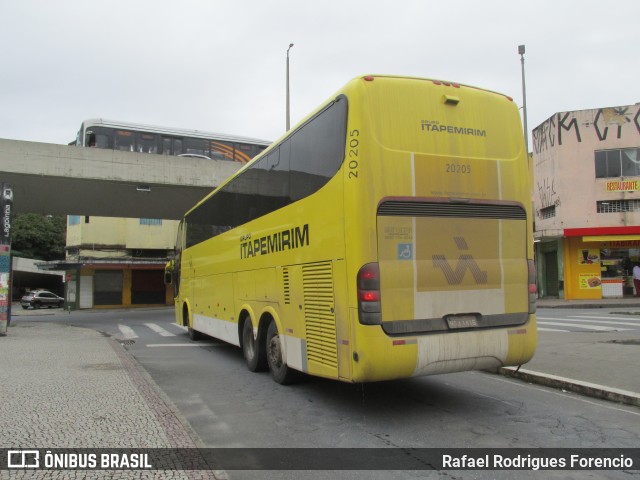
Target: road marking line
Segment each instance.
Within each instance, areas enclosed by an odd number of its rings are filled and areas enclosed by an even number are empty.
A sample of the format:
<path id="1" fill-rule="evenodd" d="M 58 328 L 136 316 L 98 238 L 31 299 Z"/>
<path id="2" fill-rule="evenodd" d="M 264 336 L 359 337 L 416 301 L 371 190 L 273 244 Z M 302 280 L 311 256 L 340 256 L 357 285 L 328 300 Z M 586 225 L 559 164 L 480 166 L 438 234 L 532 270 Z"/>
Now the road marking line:
<path id="1" fill-rule="evenodd" d="M 630 331 L 634 329 L 622 328 L 616 328 L 599 326 L 585 325 L 577 323 L 552 322 L 544 321 L 537 323 L 544 325 L 560 326 L 565 327 L 576 327 L 584 329 L 599 331 Z"/>
<path id="2" fill-rule="evenodd" d="M 621 319 L 621 321 L 618 321 L 609 317 L 574 316 L 576 317 L 564 317 L 560 318 L 554 317 L 537 317 L 538 321 L 539 320 L 564 321 L 569 322 L 579 321 L 587 323 L 605 324 L 622 325 L 632 326 L 636 327 L 640 327 L 640 323 L 625 321 L 627 319 Z M 591 318 L 594 319 L 602 319 L 600 320 L 587 320 Z"/>
<path id="3" fill-rule="evenodd" d="M 196 343 L 191 343 L 169 344 L 149 344 L 145 346 L 152 348 L 157 347 L 198 347 L 221 346 L 225 344 L 221 343 L 219 344 L 209 343 L 203 343 L 200 342 Z"/>
<path id="4" fill-rule="evenodd" d="M 640 324 L 628 322 L 619 321 L 597 320 L 588 320 L 584 318 L 583 318 L 578 319 L 582 322 L 590 323 L 603 324 L 615 324 L 631 326 L 640 327 Z M 574 319 L 563 319 L 563 321 L 568 320 L 566 321 L 571 321 Z"/>
<path id="5" fill-rule="evenodd" d="M 151 323 L 145 323 L 145 327 L 146 326 L 162 336 L 167 337 L 171 336 L 175 336 L 176 335 L 155 324 Z"/>
<path id="6" fill-rule="evenodd" d="M 184 326 L 173 323 L 172 323 L 168 325 L 172 325 L 170 326 L 177 328 L 185 332 L 188 331 L 188 328 Z"/>
<path id="7" fill-rule="evenodd" d="M 568 333 L 571 331 L 569 330 L 556 329 L 546 328 L 542 328 L 538 327 L 537 330 L 539 331 L 558 332 L 563 332 Z"/>
<path id="8" fill-rule="evenodd" d="M 640 326 L 640 320 L 634 321 L 635 320 L 630 318 L 610 317 L 583 316 L 576 316 L 570 318 L 578 318 L 583 321 L 590 321 L 588 319 L 594 319 L 601 320 L 601 323 L 614 323 L 628 325 Z"/>
<path id="9" fill-rule="evenodd" d="M 128 326 L 119 324 L 118 327 L 124 338 L 122 339 L 126 340 L 130 340 L 133 339 L 138 338 L 138 336 L 132 328 Z"/>

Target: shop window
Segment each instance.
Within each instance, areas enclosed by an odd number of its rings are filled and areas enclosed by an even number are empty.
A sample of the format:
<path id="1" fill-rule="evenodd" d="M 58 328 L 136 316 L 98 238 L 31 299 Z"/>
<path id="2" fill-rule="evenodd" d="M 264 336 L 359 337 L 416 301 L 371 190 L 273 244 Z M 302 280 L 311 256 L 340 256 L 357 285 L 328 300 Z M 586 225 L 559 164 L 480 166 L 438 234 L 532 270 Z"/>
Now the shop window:
<path id="1" fill-rule="evenodd" d="M 597 201 L 597 213 L 607 213 L 630 212 L 640 212 L 640 199 L 633 199 L 629 200 L 615 200 Z"/>

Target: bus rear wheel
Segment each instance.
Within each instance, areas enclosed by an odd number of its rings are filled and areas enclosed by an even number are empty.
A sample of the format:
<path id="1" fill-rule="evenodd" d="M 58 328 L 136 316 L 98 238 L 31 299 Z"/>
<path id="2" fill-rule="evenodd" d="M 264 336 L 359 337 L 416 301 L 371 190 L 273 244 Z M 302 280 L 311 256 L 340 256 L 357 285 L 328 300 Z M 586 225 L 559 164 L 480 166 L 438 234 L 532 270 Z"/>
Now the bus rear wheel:
<path id="1" fill-rule="evenodd" d="M 272 320 L 269 325 L 266 338 L 266 353 L 269 369 L 274 380 L 278 383 L 284 385 L 294 383 L 300 379 L 303 374 L 287 366 L 283 359 L 281 341 L 275 321 Z"/>
<path id="2" fill-rule="evenodd" d="M 257 338 L 255 340 L 253 333 L 253 326 L 250 318 L 245 318 L 242 331 L 242 345 L 243 353 L 247 367 L 251 372 L 265 371 L 268 367 L 264 345 L 261 345 Z"/>

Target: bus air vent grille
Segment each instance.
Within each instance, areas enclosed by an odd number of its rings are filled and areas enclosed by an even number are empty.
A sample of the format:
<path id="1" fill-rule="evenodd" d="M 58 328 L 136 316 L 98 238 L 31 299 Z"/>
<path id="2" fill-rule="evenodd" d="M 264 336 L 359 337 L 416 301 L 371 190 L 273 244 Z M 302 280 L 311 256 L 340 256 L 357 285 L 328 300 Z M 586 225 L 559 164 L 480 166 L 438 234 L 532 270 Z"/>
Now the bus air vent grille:
<path id="1" fill-rule="evenodd" d="M 423 202 L 394 200 L 385 202 L 379 205 L 377 214 L 381 216 L 401 216 L 424 217 L 446 217 L 469 218 L 505 219 L 514 220 L 526 220 L 526 212 L 522 206 L 510 204 L 487 204 L 465 203 Z"/>
<path id="2" fill-rule="evenodd" d="M 283 279 L 283 291 L 284 303 L 288 305 L 291 303 L 290 283 L 289 272 L 289 268 L 287 267 L 283 267 L 282 271 Z"/>
<path id="3" fill-rule="evenodd" d="M 332 368 L 337 368 L 337 353 L 336 330 L 334 307 L 334 298 L 331 261 L 323 263 L 309 264 L 302 267 L 307 349 L 308 360 Z"/>

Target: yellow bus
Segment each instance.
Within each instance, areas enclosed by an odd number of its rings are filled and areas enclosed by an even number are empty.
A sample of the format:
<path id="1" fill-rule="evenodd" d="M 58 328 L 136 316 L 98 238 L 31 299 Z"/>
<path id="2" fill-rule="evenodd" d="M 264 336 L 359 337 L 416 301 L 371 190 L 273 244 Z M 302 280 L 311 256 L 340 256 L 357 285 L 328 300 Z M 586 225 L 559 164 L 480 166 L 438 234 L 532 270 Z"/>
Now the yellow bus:
<path id="1" fill-rule="evenodd" d="M 521 364 L 531 359 L 537 342 L 530 183 L 527 157 L 518 109 L 510 97 L 478 88 L 439 80 L 374 75 L 353 79 L 309 116 L 185 214 L 180 226 L 173 270 L 177 324 L 188 327 L 192 339 L 204 333 L 241 347 L 250 371 L 270 370 L 275 381 L 285 384 L 295 380 L 302 373 L 349 382 L 365 382 Z"/>

